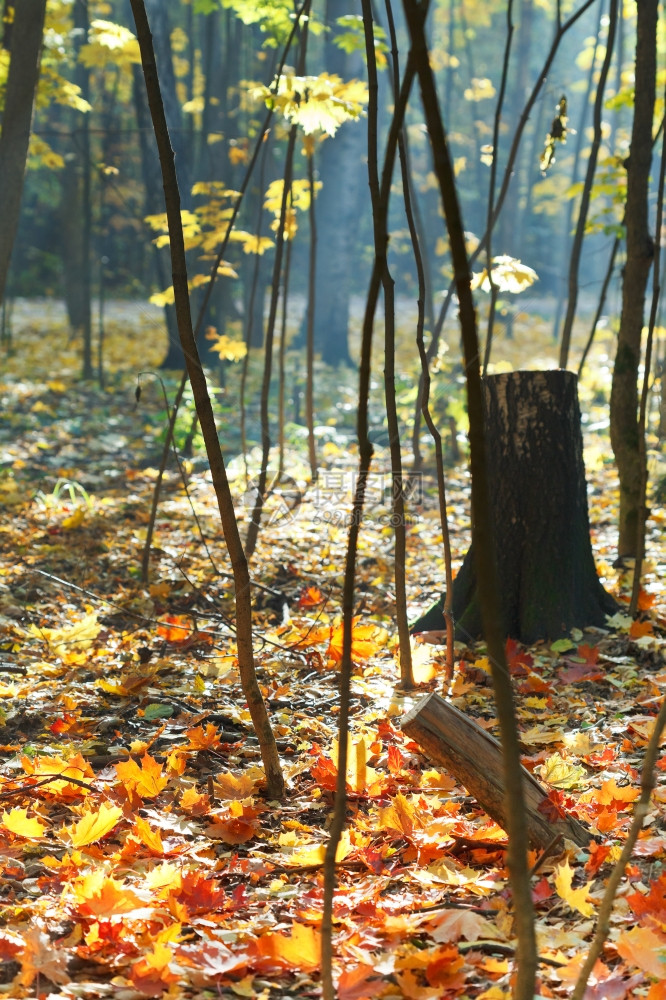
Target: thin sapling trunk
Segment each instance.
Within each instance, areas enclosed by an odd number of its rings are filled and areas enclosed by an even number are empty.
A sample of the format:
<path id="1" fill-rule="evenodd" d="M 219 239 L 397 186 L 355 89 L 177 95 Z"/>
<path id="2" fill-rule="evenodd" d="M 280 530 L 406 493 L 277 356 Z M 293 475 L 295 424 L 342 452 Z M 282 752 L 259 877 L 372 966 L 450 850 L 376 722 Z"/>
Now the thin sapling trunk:
<path id="1" fill-rule="evenodd" d="M 268 797 L 281 798 L 284 793 L 284 780 L 274 736 L 256 676 L 253 649 L 251 587 L 248 566 L 240 536 L 205 375 L 201 365 L 194 333 L 190 308 L 185 251 L 181 218 L 180 197 L 174 159 L 162 101 L 150 30 L 144 0 L 131 0 L 149 103 L 162 171 L 170 244 L 174 293 L 179 332 L 210 467 L 224 535 L 232 566 L 235 588 L 238 664 L 243 689 L 259 744 L 265 770 Z"/>

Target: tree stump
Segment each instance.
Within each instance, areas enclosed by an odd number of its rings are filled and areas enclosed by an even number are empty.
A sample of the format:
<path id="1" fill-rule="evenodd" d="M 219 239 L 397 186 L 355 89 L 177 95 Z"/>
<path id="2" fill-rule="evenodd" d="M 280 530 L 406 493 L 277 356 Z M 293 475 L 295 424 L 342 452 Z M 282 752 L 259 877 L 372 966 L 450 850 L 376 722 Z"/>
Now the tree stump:
<path id="1" fill-rule="evenodd" d="M 505 634 L 527 644 L 546 638 L 554 639 L 570 634 L 571 628 L 604 625 L 606 614 L 615 612 L 617 605 L 598 580 L 591 545 L 576 374 L 563 370 L 519 371 L 484 378 L 484 401 L 486 413 L 486 453 L 494 523 L 497 566 Z M 453 584 L 453 612 L 457 637 L 463 641 L 480 637 L 482 632 L 472 545 Z M 411 626 L 412 633 L 444 629 L 443 598 Z"/>

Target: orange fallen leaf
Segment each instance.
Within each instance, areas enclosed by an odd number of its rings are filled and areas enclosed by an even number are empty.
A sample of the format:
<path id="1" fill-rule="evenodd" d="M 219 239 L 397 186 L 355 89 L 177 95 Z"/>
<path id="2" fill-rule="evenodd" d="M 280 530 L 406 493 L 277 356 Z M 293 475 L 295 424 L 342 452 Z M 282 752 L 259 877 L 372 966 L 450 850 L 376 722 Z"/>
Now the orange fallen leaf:
<path id="1" fill-rule="evenodd" d="M 119 763 L 115 767 L 119 779 L 129 792 L 134 792 L 144 799 L 155 798 L 165 788 L 168 779 L 163 775 L 161 765 L 147 753 L 142 758 L 140 767 L 133 759 Z"/>
<path id="2" fill-rule="evenodd" d="M 263 778 L 263 772 L 250 773 L 246 772 L 236 775 L 229 771 L 218 773 L 215 779 L 214 786 L 216 797 L 225 801 L 247 799 L 256 791 L 259 780 Z"/>
<path id="3" fill-rule="evenodd" d="M 629 631 L 630 638 L 640 638 L 640 637 L 653 634 L 653 626 L 651 621 L 640 621 L 636 620 L 632 622 Z"/>
<path id="4" fill-rule="evenodd" d="M 372 997 L 383 991 L 385 986 L 385 981 L 383 977 L 378 977 L 372 965 L 360 964 L 351 968 L 345 969 L 340 975 L 337 986 L 337 992 L 338 1000 L 364 1000 Z"/>
<path id="5" fill-rule="evenodd" d="M 128 887 L 123 883 L 106 875 L 103 871 L 99 869 L 74 881 L 72 889 L 72 900 L 78 912 L 86 916 L 92 916 L 101 919 L 128 912 L 144 905 L 143 901 Z"/>
<path id="6" fill-rule="evenodd" d="M 360 617 L 355 617 L 352 622 L 352 644 L 351 655 L 354 662 L 364 661 L 377 653 L 387 643 L 388 635 L 385 629 L 374 625 L 360 625 Z M 327 655 L 328 659 L 336 663 L 340 662 L 342 658 L 343 642 L 343 625 L 341 622 L 331 630 Z"/>
<path id="7" fill-rule="evenodd" d="M 631 964 L 640 968 L 643 972 L 662 980 L 666 978 L 666 963 L 663 958 L 666 953 L 666 937 L 647 927 L 637 926 L 619 936 L 615 944 L 616 949 L 619 955 Z"/>
<path id="8" fill-rule="evenodd" d="M 319 587 L 313 585 L 307 587 L 301 594 L 298 601 L 298 606 L 301 608 L 305 608 L 317 606 L 323 602 L 325 598 Z"/>
<path id="9" fill-rule="evenodd" d="M 69 758 L 40 756 L 32 758 L 26 757 L 21 758 L 21 764 L 26 774 L 40 781 L 47 777 L 56 776 L 53 780 L 43 784 L 41 794 L 66 798 L 79 798 L 88 794 L 89 789 L 67 781 L 69 777 L 88 784 L 95 779 L 95 774 L 90 765 L 83 757 L 80 752 Z"/>
<path id="10" fill-rule="evenodd" d="M 193 786 L 185 790 L 180 800 L 180 808 L 193 815 L 205 815 L 210 811 L 211 805 L 210 799 L 207 793 L 199 793 Z"/>
<path id="11" fill-rule="evenodd" d="M 634 801 L 640 794 L 639 789 L 632 786 L 618 786 L 615 779 L 611 778 L 603 782 L 599 790 L 594 796 L 594 801 L 600 804 L 609 805 L 613 805 L 618 809 L 617 803 L 623 806 Z"/>
<path id="12" fill-rule="evenodd" d="M 187 749 L 204 750 L 219 747 L 220 743 L 220 739 L 217 727 L 212 723 L 207 723 L 205 730 L 201 725 L 186 731 L 185 735 L 188 739 Z"/>
<path id="13" fill-rule="evenodd" d="M 23 934 L 25 948 L 20 957 L 21 971 L 18 980 L 22 986 L 30 986 L 37 977 L 43 976 L 55 984 L 64 984 L 70 982 L 70 978 L 67 972 L 67 965 L 68 955 L 64 950 L 55 946 L 48 933 L 38 926 L 31 926 Z"/>
<path id="14" fill-rule="evenodd" d="M 147 996 L 160 996 L 169 984 L 178 981 L 179 975 L 171 971 L 169 967 L 170 963 L 173 958 L 173 950 L 169 945 L 162 942 L 157 942 L 152 951 L 139 960 L 132 968 L 130 979 L 134 986 L 142 993 Z"/>
<path id="15" fill-rule="evenodd" d="M 165 851 L 161 835 L 159 829 L 153 828 L 147 820 L 140 816 L 137 816 L 132 831 L 132 835 L 150 851 L 155 855 L 162 856 Z"/>
<path id="16" fill-rule="evenodd" d="M 167 615 L 164 620 L 157 626 L 157 633 L 168 642 L 181 641 L 188 637 L 192 631 L 192 623 L 190 617 L 185 615 Z"/>

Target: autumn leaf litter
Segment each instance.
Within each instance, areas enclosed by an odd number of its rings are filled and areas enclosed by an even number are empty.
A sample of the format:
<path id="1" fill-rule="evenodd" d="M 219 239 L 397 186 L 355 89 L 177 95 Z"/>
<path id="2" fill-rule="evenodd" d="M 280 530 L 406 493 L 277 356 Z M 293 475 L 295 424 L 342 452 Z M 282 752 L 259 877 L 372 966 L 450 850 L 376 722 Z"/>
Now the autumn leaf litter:
<path id="1" fill-rule="evenodd" d="M 0 810 L 2 907 L 0 991 L 8 996 L 111 997 L 317 996 L 323 855 L 336 772 L 341 583 L 355 455 L 332 434 L 320 441 L 323 463 L 320 485 L 289 501 L 263 530 L 251 569 L 257 581 L 256 651 L 260 680 L 268 702 L 289 787 L 284 803 L 265 801 L 258 749 L 235 668 L 232 585 L 209 482 L 201 462 L 189 466 L 189 499 L 171 466 L 160 505 L 148 587 L 138 577 L 163 422 L 156 390 L 135 410 L 127 376 L 113 375 L 106 391 L 41 374 L 35 354 L 13 359 L 1 384 L 7 416 L 2 435 L 0 604 L 3 771 Z M 423 693 L 441 689 L 445 656 L 441 647 L 415 644 L 415 663 L 423 688 L 412 698 L 398 694 L 392 568 L 382 448 L 360 544 L 348 785 L 350 819 L 339 849 L 335 912 L 337 981 L 339 997 L 499 998 L 510 994 L 514 939 L 504 853 L 505 835 L 451 776 L 428 761 L 400 730 L 400 717 Z M 565 998 L 571 991 L 592 933 L 596 907 L 632 816 L 645 744 L 666 685 L 663 508 L 653 504 L 648 530 L 648 560 L 638 621 L 620 612 L 607 630 L 576 633 L 567 641 L 507 648 L 515 683 L 524 761 L 560 804 L 596 832 L 589 850 L 566 847 L 543 863 L 533 881 L 541 960 L 540 995 Z M 610 940 L 590 982 L 589 997 L 666 996 L 666 886 L 662 755 L 651 810 L 615 907 Z M 410 608 L 417 613 L 442 589 L 444 573 L 434 483 L 427 475 L 410 509 L 409 554 Z M 612 569 L 616 484 L 605 437 L 586 434 L 593 539 L 599 572 L 622 600 L 629 595 L 630 573 Z M 487 659 L 482 647 L 457 646 L 451 701 L 496 734 Z M 463 465 L 448 469 L 449 502 L 457 563 L 468 545 L 467 478 Z M 234 484 L 240 518 L 248 517 L 241 478 Z M 40 331 L 42 359 L 47 335 L 61 346 L 63 332 Z M 300 470 L 304 457 L 294 450 L 286 467 Z M 193 523 L 193 503 L 211 559 Z"/>

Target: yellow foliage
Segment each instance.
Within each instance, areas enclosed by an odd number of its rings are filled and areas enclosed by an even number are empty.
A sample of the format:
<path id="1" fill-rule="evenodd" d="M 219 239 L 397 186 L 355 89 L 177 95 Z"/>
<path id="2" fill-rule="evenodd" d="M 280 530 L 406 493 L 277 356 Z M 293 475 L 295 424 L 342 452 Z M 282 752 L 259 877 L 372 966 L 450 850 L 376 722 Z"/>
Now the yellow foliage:
<path id="1" fill-rule="evenodd" d="M 79 55 L 80 62 L 88 68 L 104 67 L 110 64 L 118 67 L 127 69 L 133 64 L 137 64 L 141 62 L 138 41 L 130 30 L 119 24 L 101 19 L 91 21 L 88 39 L 88 43 L 82 46 Z"/>

